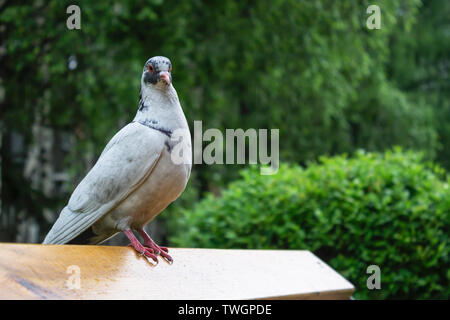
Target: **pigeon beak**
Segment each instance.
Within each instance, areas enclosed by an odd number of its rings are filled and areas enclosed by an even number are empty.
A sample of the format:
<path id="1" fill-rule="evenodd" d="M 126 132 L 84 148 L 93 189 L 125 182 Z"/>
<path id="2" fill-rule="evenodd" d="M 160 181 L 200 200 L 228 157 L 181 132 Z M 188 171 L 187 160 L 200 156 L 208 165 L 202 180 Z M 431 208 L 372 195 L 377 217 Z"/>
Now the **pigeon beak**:
<path id="1" fill-rule="evenodd" d="M 170 85 L 171 81 L 171 77 L 169 73 L 170 72 L 165 71 L 161 71 L 159 75 L 162 81 L 168 85 Z"/>

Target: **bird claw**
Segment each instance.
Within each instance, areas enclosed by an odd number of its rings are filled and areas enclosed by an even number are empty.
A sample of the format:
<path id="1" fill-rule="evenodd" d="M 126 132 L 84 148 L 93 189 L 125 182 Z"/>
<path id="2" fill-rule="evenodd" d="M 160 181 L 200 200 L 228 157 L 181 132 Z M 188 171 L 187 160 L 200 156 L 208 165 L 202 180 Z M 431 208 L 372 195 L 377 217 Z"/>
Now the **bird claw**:
<path id="1" fill-rule="evenodd" d="M 165 261 L 169 263 L 169 265 L 172 265 L 173 264 L 173 260 L 169 255 L 168 257 L 162 256 L 162 257 Z"/>
<path id="2" fill-rule="evenodd" d="M 155 255 L 151 252 L 149 251 L 151 250 L 145 250 L 144 255 L 145 257 L 150 258 L 158 264 L 158 260 L 156 255 Z"/>
<path id="3" fill-rule="evenodd" d="M 168 248 L 166 247 L 161 247 L 155 244 L 154 245 L 150 244 L 151 245 L 147 244 L 145 247 L 155 255 L 158 256 L 160 256 L 167 262 L 171 265 L 173 264 L 173 259 L 168 253 Z"/>
<path id="4" fill-rule="evenodd" d="M 128 246 L 131 246 L 137 253 L 140 257 L 145 256 L 149 262 L 149 258 L 153 260 L 157 266 L 158 260 L 157 256 L 160 256 L 167 262 L 171 265 L 173 264 L 173 259 L 168 253 L 168 248 L 158 246 L 144 231 L 143 234 L 144 238 L 147 237 L 143 245 L 139 242 L 131 231 L 132 230 L 125 230 L 124 232 L 131 242 Z"/>
<path id="5" fill-rule="evenodd" d="M 161 257 L 167 262 L 171 265 L 173 264 L 173 259 L 169 254 L 168 255 L 166 251 L 161 251 L 160 254 Z"/>
<path id="6" fill-rule="evenodd" d="M 152 262 L 153 267 L 154 266 L 158 265 L 159 262 L 157 258 L 149 257 L 146 255 L 144 255 L 144 256 L 148 262 L 150 262 L 150 258 L 154 263 L 154 265 Z"/>
<path id="7" fill-rule="evenodd" d="M 145 250 L 141 251 L 133 246 L 133 244 L 128 244 L 128 246 L 133 248 L 139 256 L 140 257 L 145 257 L 149 262 L 149 258 L 153 260 L 155 263 L 156 266 L 159 262 L 156 255 L 154 254 L 152 249 L 144 247 L 144 249 Z"/>
<path id="8" fill-rule="evenodd" d="M 154 248 L 149 246 L 145 246 L 145 248 L 146 248 L 152 252 L 153 254 L 158 256 L 159 254 L 160 256 L 161 251 L 158 250 Z"/>

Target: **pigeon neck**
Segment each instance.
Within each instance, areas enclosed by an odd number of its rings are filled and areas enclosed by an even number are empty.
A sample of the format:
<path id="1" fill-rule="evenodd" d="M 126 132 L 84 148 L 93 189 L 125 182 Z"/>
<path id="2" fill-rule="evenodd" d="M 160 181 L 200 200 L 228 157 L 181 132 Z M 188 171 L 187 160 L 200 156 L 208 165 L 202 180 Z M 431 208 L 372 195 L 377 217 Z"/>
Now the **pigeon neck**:
<path id="1" fill-rule="evenodd" d="M 156 104 L 169 105 L 178 102 L 178 97 L 175 89 L 171 83 L 168 87 L 164 87 L 156 85 L 149 87 L 141 84 L 140 96 L 140 100 L 145 104 Z"/>
<path id="2" fill-rule="evenodd" d="M 149 123 L 161 125 L 164 123 L 165 127 L 172 129 L 179 127 L 185 120 L 178 98 L 175 88 L 171 85 L 167 88 L 150 87 L 142 85 L 141 87 L 139 99 L 139 105 L 137 113 L 133 121 L 145 124 Z"/>

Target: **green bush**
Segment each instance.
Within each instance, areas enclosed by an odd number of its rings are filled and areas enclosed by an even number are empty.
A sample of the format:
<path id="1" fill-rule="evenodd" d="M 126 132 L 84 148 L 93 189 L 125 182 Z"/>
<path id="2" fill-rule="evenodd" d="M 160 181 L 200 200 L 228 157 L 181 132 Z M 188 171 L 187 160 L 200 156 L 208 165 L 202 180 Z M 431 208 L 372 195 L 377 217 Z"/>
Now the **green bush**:
<path id="1" fill-rule="evenodd" d="M 310 249 L 356 286 L 355 298 L 399 298 L 449 298 L 449 263 L 448 259 L 450 198 L 449 181 L 444 170 L 435 165 L 423 161 L 420 154 L 396 149 L 382 154 L 359 152 L 352 158 L 344 156 L 324 158 L 304 169 L 298 166 L 282 165 L 277 174 L 270 176 L 260 175 L 256 167 L 242 171 L 242 179 L 234 182 L 218 197 L 210 195 L 191 210 L 186 210 L 178 220 L 177 235 L 170 240 L 177 246 L 201 247 L 271 249 Z M 368 290 L 366 285 L 367 277 L 366 269 L 370 265 L 378 265 L 381 270 L 381 290 Z"/>

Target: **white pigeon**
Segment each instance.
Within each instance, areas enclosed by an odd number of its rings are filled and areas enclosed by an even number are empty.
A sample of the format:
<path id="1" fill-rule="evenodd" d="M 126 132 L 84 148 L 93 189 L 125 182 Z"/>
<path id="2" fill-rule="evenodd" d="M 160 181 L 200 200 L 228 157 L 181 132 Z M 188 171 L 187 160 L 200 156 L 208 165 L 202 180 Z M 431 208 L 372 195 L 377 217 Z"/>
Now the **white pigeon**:
<path id="1" fill-rule="evenodd" d="M 158 246 L 144 230 L 144 226 L 162 211 L 182 193 L 186 186 L 191 172 L 191 135 L 175 89 L 172 84 L 172 66 L 169 58 L 157 56 L 149 59 L 145 64 L 141 79 L 140 97 L 138 110 L 134 120 L 119 131 L 109 142 L 94 166 L 76 188 L 43 243 L 48 244 L 98 244 L 123 231 L 131 242 L 131 246 L 142 255 L 146 256 L 157 262 L 157 255 L 160 255 L 169 262 L 173 261 L 168 252 L 167 248 Z M 135 236 L 133 230 L 137 231 L 144 239 L 143 245 Z M 181 148 L 182 157 L 188 161 L 180 161 L 177 153 Z"/>

